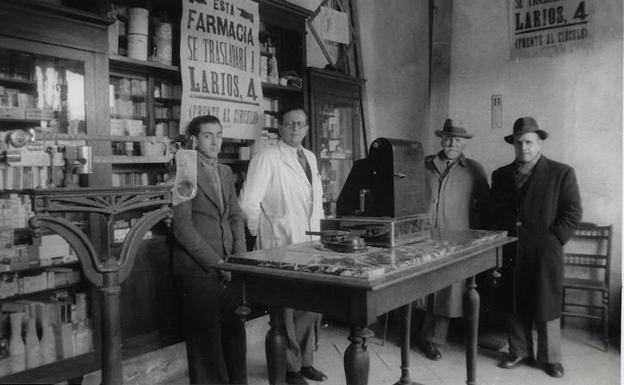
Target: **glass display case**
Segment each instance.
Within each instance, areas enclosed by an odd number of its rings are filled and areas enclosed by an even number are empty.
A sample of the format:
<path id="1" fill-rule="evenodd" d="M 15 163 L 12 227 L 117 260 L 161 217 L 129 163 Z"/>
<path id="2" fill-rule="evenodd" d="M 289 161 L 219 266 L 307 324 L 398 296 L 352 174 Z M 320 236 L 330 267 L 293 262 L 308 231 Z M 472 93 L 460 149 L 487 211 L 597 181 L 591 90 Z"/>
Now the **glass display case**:
<path id="1" fill-rule="evenodd" d="M 33 207 L 30 193 L 60 187 L 77 186 L 79 177 L 85 186 L 101 175 L 102 168 L 83 167 L 85 174 L 77 175 L 79 153 L 85 160 L 92 150 L 84 135 L 96 135 L 105 122 L 105 109 L 95 106 L 107 106 L 96 90 L 105 73 L 103 49 L 106 36 L 106 21 L 100 18 L 75 13 L 70 10 L 55 8 L 56 13 L 43 15 L 41 11 L 49 8 L 45 5 L 36 10 L 17 2 L 3 2 L 3 18 L 0 24 L 0 225 L 0 354 L 0 383 L 55 383 L 76 375 L 71 366 L 97 364 L 98 332 L 94 326 L 93 297 L 90 286 L 84 279 L 74 250 L 59 235 L 41 231 L 40 237 L 34 238 L 28 226 Z M 62 218 L 89 232 L 93 229 L 85 216 L 70 213 Z M 63 41 L 59 41 L 62 29 Z"/>
<path id="2" fill-rule="evenodd" d="M 336 201 L 348 176 L 354 161 L 361 158 L 363 154 L 363 140 L 360 105 L 361 79 L 354 78 L 319 69 L 309 68 L 310 94 L 310 133 L 312 144 L 318 159 L 319 167 L 323 190 L 323 203 L 325 215 L 331 217 L 336 215 Z"/>

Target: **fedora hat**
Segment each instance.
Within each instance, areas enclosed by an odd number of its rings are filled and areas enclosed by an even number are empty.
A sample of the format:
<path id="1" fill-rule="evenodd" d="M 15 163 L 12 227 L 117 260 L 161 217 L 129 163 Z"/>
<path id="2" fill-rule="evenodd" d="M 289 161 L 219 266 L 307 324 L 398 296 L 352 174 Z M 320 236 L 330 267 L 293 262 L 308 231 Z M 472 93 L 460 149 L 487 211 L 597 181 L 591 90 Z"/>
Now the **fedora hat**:
<path id="1" fill-rule="evenodd" d="M 507 143 L 512 144 L 514 143 L 514 138 L 521 135 L 532 132 L 536 133 L 540 138 L 540 139 L 544 140 L 548 137 L 548 133 L 546 131 L 539 129 L 538 123 L 534 118 L 530 117 L 521 117 L 515 121 L 513 128 L 513 134 L 505 136 L 504 139 Z"/>
<path id="2" fill-rule="evenodd" d="M 461 126 L 461 123 L 455 120 L 451 119 L 446 119 L 442 130 L 436 130 L 435 135 L 439 137 L 446 136 L 466 138 L 469 139 L 473 137 L 473 135 L 468 133 L 468 132 L 465 128 Z"/>

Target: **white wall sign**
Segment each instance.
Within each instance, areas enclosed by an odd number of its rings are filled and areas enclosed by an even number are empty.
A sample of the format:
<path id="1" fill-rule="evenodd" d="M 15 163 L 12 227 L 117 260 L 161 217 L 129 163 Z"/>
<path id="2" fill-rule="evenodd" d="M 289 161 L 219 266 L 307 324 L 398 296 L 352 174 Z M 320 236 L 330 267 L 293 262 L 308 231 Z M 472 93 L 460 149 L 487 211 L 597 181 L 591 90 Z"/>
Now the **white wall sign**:
<path id="1" fill-rule="evenodd" d="M 259 20 L 258 3 L 249 0 L 210 1 L 204 0 L 183 0 L 181 24 L 180 58 L 182 82 L 182 94 L 180 132 L 184 134 L 188 122 L 195 116 L 211 114 L 218 117 L 224 126 L 224 138 L 255 139 L 259 133 L 263 111 L 260 105 L 263 96 L 260 78 L 260 49 L 258 40 Z"/>
<path id="2" fill-rule="evenodd" d="M 592 17 L 594 13 L 592 0 L 509 0 L 509 19 L 511 43 L 511 58 L 555 55 L 579 47 L 588 45 L 593 37 L 593 22 Z"/>

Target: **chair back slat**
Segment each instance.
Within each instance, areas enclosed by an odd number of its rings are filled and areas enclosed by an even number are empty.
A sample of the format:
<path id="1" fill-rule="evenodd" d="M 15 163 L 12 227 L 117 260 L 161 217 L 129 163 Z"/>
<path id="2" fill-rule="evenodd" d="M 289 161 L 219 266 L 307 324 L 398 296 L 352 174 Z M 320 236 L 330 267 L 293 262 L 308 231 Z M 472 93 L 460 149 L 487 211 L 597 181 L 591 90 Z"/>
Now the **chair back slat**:
<path id="1" fill-rule="evenodd" d="M 582 223 L 577 227 L 571 240 L 566 246 L 566 250 L 564 254 L 564 265 L 566 269 L 564 273 L 567 278 L 579 278 L 592 280 L 598 283 L 604 283 L 607 288 L 609 284 L 612 226 L 600 226 L 589 223 Z"/>
<path id="2" fill-rule="evenodd" d="M 564 248 L 564 286 L 562 302 L 562 326 L 565 322 L 565 317 L 577 317 L 602 320 L 603 326 L 603 340 L 606 352 L 608 348 L 608 323 L 611 256 L 612 242 L 612 226 L 600 226 L 589 223 L 581 223 L 575 231 L 573 236 Z M 601 310 L 601 315 L 591 314 L 597 310 Z"/>

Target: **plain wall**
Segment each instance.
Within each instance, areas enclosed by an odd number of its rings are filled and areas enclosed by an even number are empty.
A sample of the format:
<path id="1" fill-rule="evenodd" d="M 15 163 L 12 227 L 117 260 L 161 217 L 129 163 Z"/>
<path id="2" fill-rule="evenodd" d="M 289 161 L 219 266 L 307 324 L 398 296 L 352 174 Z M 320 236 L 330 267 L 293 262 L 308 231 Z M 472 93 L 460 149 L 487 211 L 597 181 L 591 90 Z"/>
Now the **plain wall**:
<path id="1" fill-rule="evenodd" d="M 513 122 L 519 117 L 528 115 L 536 118 L 542 128 L 551 134 L 544 144 L 544 154 L 549 158 L 569 164 L 575 168 L 581 194 L 585 221 L 614 225 L 614 233 L 611 302 L 612 320 L 619 319 L 621 283 L 622 177 L 622 0 L 606 0 L 594 2 L 595 12 L 593 18 L 595 37 L 592 46 L 551 57 L 510 59 L 510 49 L 507 1 L 493 0 L 454 1 L 449 108 L 450 116 L 461 119 L 475 135 L 468 146 L 468 153 L 483 164 L 489 175 L 494 169 L 513 161 L 513 147 L 503 142 L 503 136 L 511 134 Z M 491 98 L 493 94 L 502 94 L 503 116 L 503 128 L 491 129 Z M 430 137 L 430 149 L 438 145 L 437 141 Z"/>
<path id="2" fill-rule="evenodd" d="M 384 137 L 420 140 L 427 121 L 428 94 L 429 40 L 428 1 L 398 0 L 386 1 L 354 0 L 358 3 L 360 38 L 363 66 L 363 76 L 366 80 L 366 98 L 365 113 L 368 145 L 377 137 Z"/>

